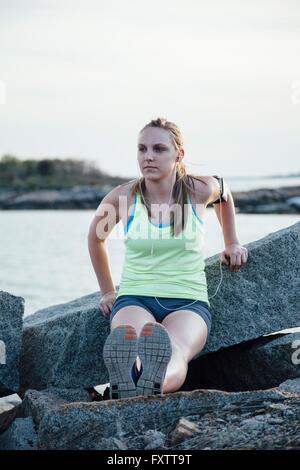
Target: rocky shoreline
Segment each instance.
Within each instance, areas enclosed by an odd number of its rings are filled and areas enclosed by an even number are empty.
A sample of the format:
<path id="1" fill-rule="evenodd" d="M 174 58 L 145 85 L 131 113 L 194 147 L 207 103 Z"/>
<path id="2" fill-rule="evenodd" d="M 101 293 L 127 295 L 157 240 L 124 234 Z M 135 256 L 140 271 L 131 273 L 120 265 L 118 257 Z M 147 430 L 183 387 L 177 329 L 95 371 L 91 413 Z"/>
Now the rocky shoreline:
<path id="1" fill-rule="evenodd" d="M 96 187 L 94 186 L 77 186 L 70 189 L 58 190 L 40 190 L 29 192 L 20 192 L 12 190 L 2 190 L 0 193 L 0 210 L 7 210 L 60 209 L 96 209 L 103 198 L 114 186 L 109 185 Z M 294 214 L 300 213 L 300 186 L 295 186 L 291 187 L 284 187 L 272 189 L 265 188 L 247 191 L 240 191 L 232 192 L 235 204 L 236 212 L 243 213 L 259 213 Z"/>
<path id="2" fill-rule="evenodd" d="M 299 277 L 300 255 L 299 244 L 300 222 L 293 225 L 246 245 L 249 253 L 248 262 L 239 273 L 233 273 L 223 266 L 223 283 L 219 294 L 211 302 L 213 321 L 210 337 L 201 355 L 190 363 L 186 380 L 179 392 L 162 395 L 111 400 L 97 392 L 101 383 L 107 385 L 108 375 L 102 356 L 103 344 L 109 332 L 109 322 L 99 312 L 100 291 L 69 302 L 42 309 L 23 320 L 24 299 L 0 290 L 0 398 L 0 450 L 77 449 L 85 450 L 170 449 L 269 449 L 300 450 L 300 332 L 283 333 L 279 331 L 300 326 L 299 295 Z M 213 293 L 219 280 L 219 254 L 205 260 L 209 294 Z M 278 268 L 278 258 L 283 266 L 289 266 L 288 270 Z"/>

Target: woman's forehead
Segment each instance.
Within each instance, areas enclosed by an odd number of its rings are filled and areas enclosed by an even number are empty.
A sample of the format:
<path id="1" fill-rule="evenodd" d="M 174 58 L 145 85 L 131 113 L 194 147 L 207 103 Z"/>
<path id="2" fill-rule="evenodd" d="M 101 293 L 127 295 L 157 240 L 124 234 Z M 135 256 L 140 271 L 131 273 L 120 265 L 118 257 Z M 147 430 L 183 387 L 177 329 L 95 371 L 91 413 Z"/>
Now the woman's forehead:
<path id="1" fill-rule="evenodd" d="M 162 144 L 169 145 L 172 143 L 170 137 L 169 131 L 165 130 L 166 129 L 153 128 L 149 128 L 140 132 L 139 136 L 138 137 L 138 142 L 139 144 L 150 145 L 148 144 L 153 145 Z"/>

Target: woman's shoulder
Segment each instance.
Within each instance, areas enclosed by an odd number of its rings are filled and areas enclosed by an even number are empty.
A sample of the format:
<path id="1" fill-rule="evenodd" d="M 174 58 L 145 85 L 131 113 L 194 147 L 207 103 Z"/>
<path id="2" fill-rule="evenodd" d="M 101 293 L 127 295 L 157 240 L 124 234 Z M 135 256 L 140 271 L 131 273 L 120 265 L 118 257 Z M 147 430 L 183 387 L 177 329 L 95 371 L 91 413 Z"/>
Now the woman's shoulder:
<path id="1" fill-rule="evenodd" d="M 118 187 L 121 194 L 122 193 L 124 195 L 129 195 L 133 193 L 133 189 L 135 185 L 136 187 L 137 181 L 137 179 L 134 179 L 122 184 L 121 183 Z"/>
<path id="2" fill-rule="evenodd" d="M 192 178 L 194 182 L 198 182 L 203 185 L 208 185 L 212 183 L 215 178 L 214 176 L 206 175 L 200 175 L 188 174 L 188 176 Z"/>
<path id="3" fill-rule="evenodd" d="M 210 199 L 211 195 L 214 190 L 215 186 L 215 180 L 213 176 L 207 175 L 195 175 L 189 174 L 188 176 L 192 179 L 194 188 L 195 190 L 195 194 L 193 191 L 189 191 L 189 194 L 196 203 L 206 203 Z"/>
<path id="4" fill-rule="evenodd" d="M 125 201 L 127 204 L 130 197 L 130 192 L 132 192 L 133 184 L 134 184 L 133 180 L 131 181 L 126 183 L 120 184 L 119 185 L 112 188 L 102 199 L 100 205 L 108 204 L 112 204 L 115 208 L 118 211 Z"/>
<path id="5" fill-rule="evenodd" d="M 136 191 L 134 191 L 134 188 L 137 184 L 137 179 L 133 179 L 135 180 L 131 180 L 128 182 L 121 184 L 118 186 L 119 196 L 122 196 L 126 198 L 129 205 L 134 201 Z"/>

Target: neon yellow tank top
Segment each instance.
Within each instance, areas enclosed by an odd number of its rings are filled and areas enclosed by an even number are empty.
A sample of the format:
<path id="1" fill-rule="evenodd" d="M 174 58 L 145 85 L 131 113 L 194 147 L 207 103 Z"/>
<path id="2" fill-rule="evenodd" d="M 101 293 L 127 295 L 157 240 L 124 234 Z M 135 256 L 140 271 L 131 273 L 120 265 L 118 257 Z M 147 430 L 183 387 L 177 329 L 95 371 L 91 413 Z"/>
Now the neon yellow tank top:
<path id="1" fill-rule="evenodd" d="M 124 231 L 125 257 L 117 298 L 122 295 L 138 295 L 175 298 L 182 298 L 206 301 L 210 307 L 208 297 L 206 275 L 204 270 L 205 266 L 203 255 L 204 235 L 204 223 L 197 215 L 188 196 L 186 228 L 178 235 L 173 237 L 171 224 L 154 224 L 149 220 L 146 207 L 142 204 L 140 195 L 137 191 L 135 198 L 133 212 L 129 217 Z"/>

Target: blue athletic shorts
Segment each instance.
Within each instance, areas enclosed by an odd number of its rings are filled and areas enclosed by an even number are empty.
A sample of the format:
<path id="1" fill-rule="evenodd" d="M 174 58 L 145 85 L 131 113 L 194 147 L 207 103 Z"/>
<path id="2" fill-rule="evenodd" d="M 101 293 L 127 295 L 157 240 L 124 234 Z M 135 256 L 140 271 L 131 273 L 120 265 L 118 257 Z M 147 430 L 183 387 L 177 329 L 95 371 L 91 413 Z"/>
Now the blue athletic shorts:
<path id="1" fill-rule="evenodd" d="M 115 301 L 112 308 L 109 319 L 111 324 L 112 320 L 117 311 L 123 307 L 133 305 L 140 306 L 147 310 L 154 316 L 156 321 L 160 323 L 166 316 L 174 311 L 182 309 L 187 309 L 197 313 L 206 322 L 208 329 L 208 335 L 210 334 L 212 319 L 211 313 L 207 302 L 199 300 L 195 301 L 190 299 L 157 297 L 159 303 L 168 309 L 168 311 L 158 304 L 154 296 L 148 296 L 124 295 L 120 295 Z"/>

